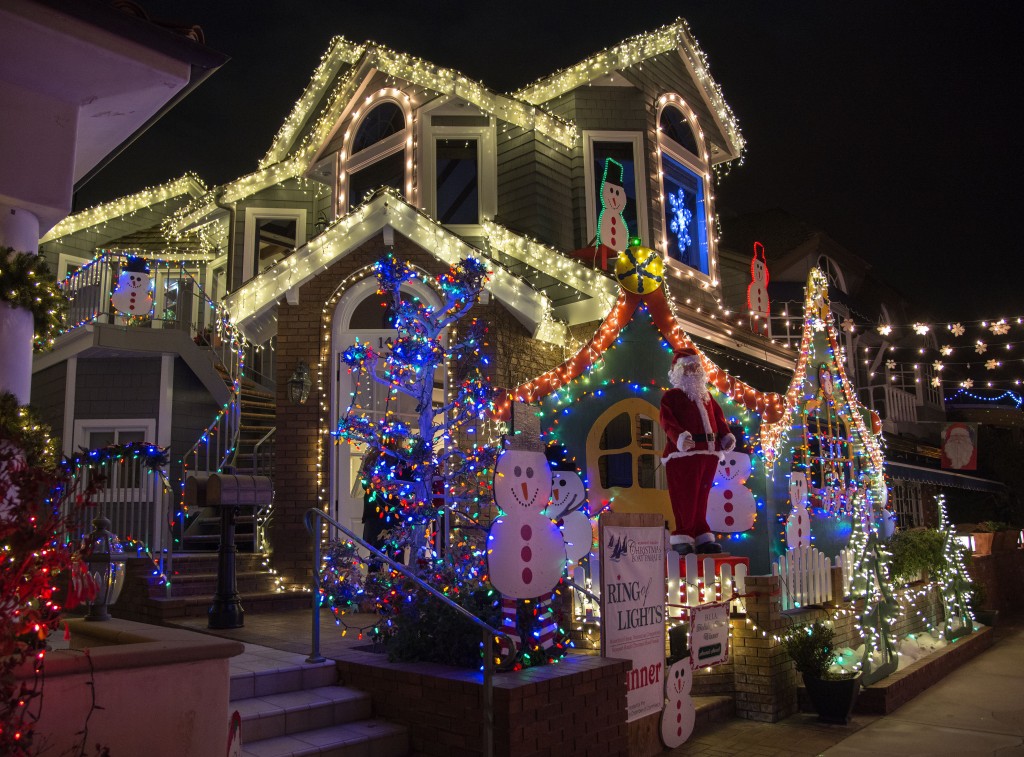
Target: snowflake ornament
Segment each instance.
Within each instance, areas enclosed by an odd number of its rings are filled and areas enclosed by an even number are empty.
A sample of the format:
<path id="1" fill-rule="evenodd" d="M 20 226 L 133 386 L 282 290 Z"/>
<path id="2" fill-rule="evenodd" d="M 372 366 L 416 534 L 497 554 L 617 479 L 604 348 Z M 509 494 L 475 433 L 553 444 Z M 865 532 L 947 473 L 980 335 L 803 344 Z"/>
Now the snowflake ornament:
<path id="1" fill-rule="evenodd" d="M 932 366 L 935 371 L 942 371 L 944 367 L 944 364 L 940 361 L 937 360 L 933 362 Z"/>
<path id="2" fill-rule="evenodd" d="M 950 345 L 943 345 L 940 351 L 943 356 L 948 356 L 952 355 L 953 351 L 953 347 Z"/>
<path id="3" fill-rule="evenodd" d="M 813 328 L 816 332 L 821 332 L 825 330 L 826 324 L 822 319 L 818 318 L 814 318 L 811 324 Z"/>
<path id="4" fill-rule="evenodd" d="M 891 360 L 886 361 L 886 368 L 890 370 L 894 370 L 896 368 L 896 364 L 895 360 Z"/>
<path id="5" fill-rule="evenodd" d="M 921 323 L 914 323 L 912 327 L 916 334 L 923 336 L 927 334 L 930 329 L 929 325 Z"/>
<path id="6" fill-rule="evenodd" d="M 1000 363 L 997 359 L 989 359 L 985 364 L 986 370 L 993 370 L 998 367 L 999 367 Z"/>
<path id="7" fill-rule="evenodd" d="M 1010 328 L 1008 324 L 1004 320 L 1000 320 L 989 327 L 990 332 L 996 335 L 1002 335 L 1007 334 Z"/>
<path id="8" fill-rule="evenodd" d="M 958 322 L 953 324 L 948 327 L 952 334 L 957 337 L 963 336 L 965 332 L 965 328 Z"/>
<path id="9" fill-rule="evenodd" d="M 980 355 L 985 353 L 987 349 L 987 345 L 982 341 L 978 340 L 975 347 L 975 352 Z"/>
<path id="10" fill-rule="evenodd" d="M 972 379 L 968 378 L 960 383 L 960 386 L 965 389 L 970 389 L 973 387 L 974 383 Z"/>
<path id="11" fill-rule="evenodd" d="M 688 228 L 693 216 L 691 211 L 686 206 L 685 192 L 680 188 L 677 193 L 669 195 L 669 201 L 671 206 L 672 218 L 670 225 L 670 229 L 677 235 L 679 242 L 679 247 L 682 249 L 688 248 L 692 241 L 690 237 Z"/>
<path id="12" fill-rule="evenodd" d="M 877 327 L 877 331 L 878 331 L 880 335 L 886 336 L 891 334 L 892 330 L 892 326 L 887 324 Z"/>
<path id="13" fill-rule="evenodd" d="M 936 376 L 931 379 L 931 384 L 933 387 L 938 388 L 941 386 L 941 379 L 937 376 Z"/>
<path id="14" fill-rule="evenodd" d="M 853 333 L 855 329 L 855 324 L 853 320 L 849 318 L 847 318 L 842 321 L 842 330 L 847 333 Z"/>

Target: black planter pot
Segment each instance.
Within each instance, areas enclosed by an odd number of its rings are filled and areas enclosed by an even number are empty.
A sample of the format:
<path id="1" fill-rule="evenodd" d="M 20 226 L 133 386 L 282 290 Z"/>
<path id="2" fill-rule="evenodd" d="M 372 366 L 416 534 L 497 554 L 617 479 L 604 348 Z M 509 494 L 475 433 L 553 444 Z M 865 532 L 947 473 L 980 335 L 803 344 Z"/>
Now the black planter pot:
<path id="1" fill-rule="evenodd" d="M 809 697 L 822 722 L 844 725 L 848 723 L 861 687 L 861 674 L 855 677 L 842 679 L 820 679 L 803 673 L 803 681 Z"/>

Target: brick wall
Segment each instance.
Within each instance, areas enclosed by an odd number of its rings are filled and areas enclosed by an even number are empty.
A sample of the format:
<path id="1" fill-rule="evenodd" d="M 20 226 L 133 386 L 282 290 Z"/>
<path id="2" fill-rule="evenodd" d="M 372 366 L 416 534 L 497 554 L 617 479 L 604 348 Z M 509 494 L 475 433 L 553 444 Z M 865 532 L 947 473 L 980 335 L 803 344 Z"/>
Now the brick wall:
<path id="1" fill-rule="evenodd" d="M 495 675 L 493 695 L 493 740 L 495 757 L 565 757 L 591 755 L 613 756 L 629 754 L 626 717 L 626 674 L 630 666 L 628 661 L 603 659 L 595 656 L 570 658 L 557 665 Z M 372 697 L 374 713 L 408 726 L 414 754 L 441 757 L 483 755 L 482 674 L 434 665 L 388 663 L 385 656 L 351 651 L 338 661 L 340 681 L 367 692 Z"/>

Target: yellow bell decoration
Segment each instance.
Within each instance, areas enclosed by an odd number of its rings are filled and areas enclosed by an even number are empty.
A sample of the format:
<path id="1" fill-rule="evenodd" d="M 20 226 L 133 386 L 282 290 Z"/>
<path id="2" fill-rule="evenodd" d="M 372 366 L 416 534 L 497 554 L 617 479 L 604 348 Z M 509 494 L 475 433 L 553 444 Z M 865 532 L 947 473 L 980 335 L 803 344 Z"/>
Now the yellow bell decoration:
<path id="1" fill-rule="evenodd" d="M 654 291 L 662 284 L 664 272 L 664 263 L 661 255 L 657 251 L 635 244 L 619 254 L 616 261 L 615 270 L 616 277 L 622 287 L 628 291 L 638 294 L 647 294 Z"/>

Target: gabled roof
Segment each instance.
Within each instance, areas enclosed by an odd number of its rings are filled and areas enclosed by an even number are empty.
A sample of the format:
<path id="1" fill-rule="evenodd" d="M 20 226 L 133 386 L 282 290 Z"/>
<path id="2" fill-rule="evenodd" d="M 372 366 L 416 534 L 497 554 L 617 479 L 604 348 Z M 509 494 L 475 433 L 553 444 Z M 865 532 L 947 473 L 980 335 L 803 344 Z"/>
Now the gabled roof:
<path id="1" fill-rule="evenodd" d="M 195 173 L 187 173 L 179 178 L 106 203 L 101 204 L 68 216 L 57 224 L 41 238 L 40 245 L 56 240 L 79 231 L 103 224 L 113 219 L 138 213 L 154 205 L 178 197 L 189 196 L 196 198 L 205 194 L 207 190 L 201 179 Z"/>
<path id="2" fill-rule="evenodd" d="M 308 165 L 322 145 L 326 143 L 339 118 L 364 79 L 374 71 L 397 77 L 442 95 L 455 95 L 476 106 L 485 113 L 518 126 L 534 129 L 566 147 L 574 146 L 578 136 L 575 126 L 531 104 L 511 96 L 495 93 L 481 83 L 454 70 L 438 66 L 414 56 L 394 51 L 372 42 L 357 45 L 339 37 L 334 39 L 307 87 L 277 134 L 267 154 L 260 162 L 261 169 L 280 162 L 290 155 L 302 155 Z M 312 118 L 317 120 L 307 129 Z"/>
<path id="3" fill-rule="evenodd" d="M 723 97 L 720 86 L 711 77 L 706 57 L 690 31 L 688 23 L 681 18 L 652 32 L 639 34 L 518 91 L 513 95 L 525 102 L 537 105 L 548 102 L 573 89 L 598 80 L 615 71 L 619 71 L 669 51 L 677 50 L 700 88 L 708 107 L 723 135 L 728 141 L 731 155 L 721 158 L 726 160 L 738 157 L 742 154 L 745 144 L 737 119 Z"/>
<path id="4" fill-rule="evenodd" d="M 319 235 L 266 271 L 253 278 L 226 298 L 225 303 L 234 321 L 245 334 L 258 332 L 262 318 L 271 311 L 280 299 L 309 281 L 332 264 L 386 228 L 391 228 L 450 266 L 469 255 L 487 260 L 478 250 L 408 203 L 396 191 L 386 188 L 377 191 L 367 202 L 333 223 Z M 566 324 L 558 319 L 551 298 L 494 260 L 488 260 L 493 272 L 485 288 L 514 314 L 536 339 L 561 344 L 565 340 Z M 590 271 L 575 261 L 558 256 L 559 261 L 550 261 L 545 267 L 567 281 L 578 281 L 583 292 L 592 291 L 595 296 L 606 295 L 606 286 L 590 277 Z M 514 249 L 515 235 L 494 225 L 495 233 L 504 232 L 500 244 L 503 249 Z"/>

